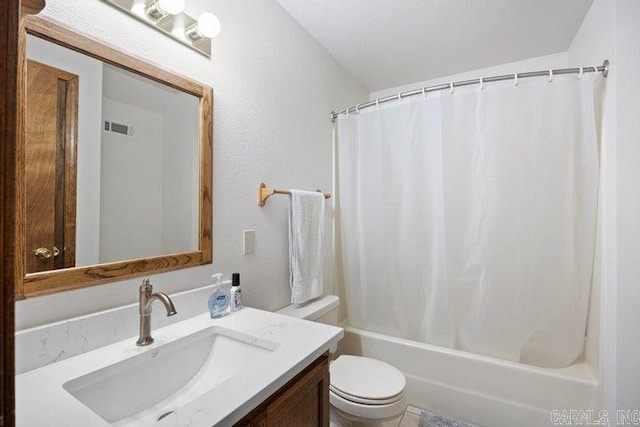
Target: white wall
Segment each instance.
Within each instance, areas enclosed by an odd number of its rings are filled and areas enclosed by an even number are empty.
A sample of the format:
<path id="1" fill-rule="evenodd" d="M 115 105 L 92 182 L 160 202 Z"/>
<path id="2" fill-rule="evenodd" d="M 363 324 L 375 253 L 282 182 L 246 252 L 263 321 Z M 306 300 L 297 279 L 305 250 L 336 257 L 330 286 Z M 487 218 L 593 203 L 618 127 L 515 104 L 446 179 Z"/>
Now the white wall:
<path id="1" fill-rule="evenodd" d="M 79 76 L 78 121 L 77 173 L 76 226 L 76 265 L 92 265 L 97 263 L 99 258 L 100 204 L 99 190 L 100 182 L 100 154 L 102 79 L 102 63 L 96 60 L 29 35 L 27 39 L 27 57 L 70 72 Z"/>
<path id="2" fill-rule="evenodd" d="M 640 68 L 640 3 L 636 0 L 616 0 L 616 52 L 615 63 L 617 83 L 616 98 L 617 182 L 617 267 L 616 326 L 617 330 L 616 345 L 616 367 L 617 371 L 616 397 L 617 409 L 640 409 L 640 232 L 640 106 L 638 102 L 640 98 L 640 81 L 638 72 Z M 610 311 L 608 315 L 615 315 Z"/>
<path id="3" fill-rule="evenodd" d="M 214 41 L 213 58 L 209 60 L 102 2 L 81 0 L 49 0 L 42 15 L 55 19 L 72 28 L 87 32 L 124 50 L 214 87 L 213 244 L 214 264 L 151 276 L 151 282 L 159 290 L 171 293 L 210 283 L 210 275 L 215 272 L 241 272 L 244 303 L 271 311 L 289 303 L 287 252 L 287 198 L 280 196 L 272 197 L 264 208 L 258 208 L 256 202 L 257 185 L 261 180 L 274 187 L 308 189 L 331 189 L 331 132 L 330 111 L 366 99 L 368 93 L 306 32 L 274 0 L 190 0 L 193 15 L 210 8 L 222 21 L 222 33 Z M 16 302 L 16 329 L 21 329 L 137 301 L 140 278 Z M 256 229 L 256 254 L 242 256 L 242 229 Z M 325 274 L 325 284 L 331 293 L 332 271 Z M 327 223 L 333 218 L 329 211 Z"/>
<path id="4" fill-rule="evenodd" d="M 595 61 L 607 57 L 611 62 L 611 71 L 607 83 L 608 87 L 603 104 L 604 112 L 603 133 L 603 229 L 602 314 L 602 366 L 604 407 L 609 411 L 609 422 L 614 426 L 616 419 L 615 409 L 626 410 L 640 408 L 640 315 L 640 262 L 638 248 L 640 244 L 640 167 L 640 107 L 637 102 L 640 95 L 638 72 L 640 68 L 640 2 L 633 0 L 595 0 L 568 52 L 570 59 Z"/>

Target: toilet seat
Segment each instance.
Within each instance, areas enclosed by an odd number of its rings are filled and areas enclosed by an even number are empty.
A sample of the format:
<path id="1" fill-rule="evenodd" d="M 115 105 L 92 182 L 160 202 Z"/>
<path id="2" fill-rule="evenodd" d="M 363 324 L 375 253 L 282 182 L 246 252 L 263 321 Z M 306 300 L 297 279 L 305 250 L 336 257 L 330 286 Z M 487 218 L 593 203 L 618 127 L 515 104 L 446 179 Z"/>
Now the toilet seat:
<path id="1" fill-rule="evenodd" d="M 330 391 L 344 399 L 356 403 L 366 405 L 389 405 L 402 399 L 406 381 L 404 376 L 398 369 L 387 363 L 379 360 L 360 356 L 342 355 L 330 364 Z"/>
<path id="2" fill-rule="evenodd" d="M 401 393 L 397 395 L 387 399 L 368 399 L 357 396 L 350 395 L 330 386 L 330 391 L 343 398 L 352 402 L 361 404 L 374 406 L 377 405 L 384 405 L 393 403 L 397 401 L 402 398 L 403 394 Z"/>
<path id="3" fill-rule="evenodd" d="M 378 421 L 393 419 L 402 415 L 406 407 L 406 402 L 403 393 L 398 400 L 392 403 L 388 404 L 369 405 L 357 403 L 343 398 L 334 392 L 330 392 L 330 402 L 332 410 L 337 409 L 345 418 L 357 421 L 366 420 L 380 420 Z"/>

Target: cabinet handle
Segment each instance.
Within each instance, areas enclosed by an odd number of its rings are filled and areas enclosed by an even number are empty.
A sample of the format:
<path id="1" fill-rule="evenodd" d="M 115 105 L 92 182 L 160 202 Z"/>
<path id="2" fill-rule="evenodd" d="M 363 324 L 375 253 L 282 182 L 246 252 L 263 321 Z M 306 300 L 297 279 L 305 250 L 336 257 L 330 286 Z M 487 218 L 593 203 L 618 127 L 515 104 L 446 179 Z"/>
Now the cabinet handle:
<path id="1" fill-rule="evenodd" d="M 34 253 L 37 258 L 41 260 L 47 260 L 51 258 L 51 256 L 58 256 L 60 252 L 58 248 L 54 246 L 52 251 L 47 248 L 43 247 L 37 248 L 39 249 L 34 250 Z"/>

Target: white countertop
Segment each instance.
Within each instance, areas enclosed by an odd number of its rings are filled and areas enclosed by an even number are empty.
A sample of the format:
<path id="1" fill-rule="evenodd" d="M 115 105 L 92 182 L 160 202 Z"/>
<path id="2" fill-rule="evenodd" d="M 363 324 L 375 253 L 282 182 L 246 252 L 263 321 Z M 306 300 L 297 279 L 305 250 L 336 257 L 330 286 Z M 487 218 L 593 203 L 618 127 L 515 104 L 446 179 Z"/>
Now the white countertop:
<path id="1" fill-rule="evenodd" d="M 340 328 L 246 307 L 241 310 L 219 319 L 211 319 L 207 313 L 152 331 L 155 342 L 145 347 L 136 346 L 134 337 L 16 376 L 16 422 L 19 427 L 44 426 L 107 426 L 111 425 L 84 405 L 61 386 L 66 382 L 135 355 L 155 350 L 160 346 L 214 325 L 223 327 L 277 343 L 278 347 L 264 356 L 261 361 L 226 380 L 221 387 L 215 387 L 155 424 L 161 426 L 229 426 L 238 421 L 321 355 L 336 345 L 344 334 Z"/>

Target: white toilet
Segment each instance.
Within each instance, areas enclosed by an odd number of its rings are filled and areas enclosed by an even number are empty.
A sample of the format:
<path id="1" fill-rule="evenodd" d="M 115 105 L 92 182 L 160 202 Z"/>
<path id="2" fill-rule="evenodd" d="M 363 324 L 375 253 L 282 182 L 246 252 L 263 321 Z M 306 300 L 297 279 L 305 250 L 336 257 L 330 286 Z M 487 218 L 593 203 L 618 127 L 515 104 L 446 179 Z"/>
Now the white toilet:
<path id="1" fill-rule="evenodd" d="M 341 355 L 330 364 L 330 387 L 331 427 L 397 427 L 406 406 L 404 394 L 405 382 L 404 376 L 398 369 L 383 361 L 361 356 Z M 331 295 L 301 306 L 291 305 L 277 311 L 282 314 L 337 326 L 339 297 Z"/>

